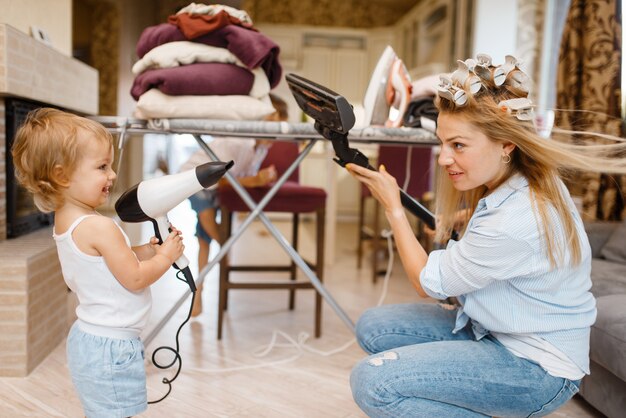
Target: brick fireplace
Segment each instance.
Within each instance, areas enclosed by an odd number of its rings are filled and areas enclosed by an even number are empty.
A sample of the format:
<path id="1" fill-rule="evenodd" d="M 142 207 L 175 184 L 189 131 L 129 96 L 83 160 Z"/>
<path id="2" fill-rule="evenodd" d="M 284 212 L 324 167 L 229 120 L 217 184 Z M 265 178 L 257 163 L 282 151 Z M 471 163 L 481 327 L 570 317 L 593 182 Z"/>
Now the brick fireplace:
<path id="1" fill-rule="evenodd" d="M 8 25 L 0 23 L 0 155 L 0 243 L 0 376 L 26 376 L 64 339 L 69 325 L 67 310 L 71 298 L 62 278 L 50 226 L 14 239 L 7 239 L 6 172 L 6 126 L 5 99 L 10 98 L 19 98 L 57 106 L 80 114 L 93 115 L 98 113 L 98 72 L 81 62 L 66 56 Z"/>

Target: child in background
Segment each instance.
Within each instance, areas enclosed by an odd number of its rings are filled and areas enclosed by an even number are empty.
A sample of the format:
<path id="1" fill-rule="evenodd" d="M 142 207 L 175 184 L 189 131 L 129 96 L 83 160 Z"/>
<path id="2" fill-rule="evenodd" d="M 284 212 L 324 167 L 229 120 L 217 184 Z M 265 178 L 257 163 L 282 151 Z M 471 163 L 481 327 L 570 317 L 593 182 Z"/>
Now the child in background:
<path id="1" fill-rule="evenodd" d="M 250 139 L 221 137 L 213 140 L 209 145 L 218 158 L 223 161 L 233 160 L 235 164 L 230 170 L 231 174 L 236 177 L 243 187 L 257 187 L 264 186 L 276 180 L 277 174 L 274 165 L 258 170 L 272 142 Z M 198 258 L 198 271 L 200 272 L 208 263 L 211 240 L 215 240 L 221 244 L 221 240 L 216 220 L 216 212 L 219 205 L 216 187 L 203 190 L 189 197 L 192 209 L 197 213 L 198 220 L 196 230 L 199 245 Z M 286 102 L 274 94 L 270 94 L 270 99 L 276 111 L 264 120 L 269 121 L 286 121 L 288 117 L 287 106 Z M 179 171 L 183 171 L 191 169 L 211 160 L 201 148 L 193 154 L 183 165 Z M 191 315 L 195 317 L 202 313 L 202 285 L 199 285 Z M 226 179 L 222 179 L 221 184 L 228 184 Z"/>
<path id="2" fill-rule="evenodd" d="M 161 246 L 153 236 L 149 244 L 131 248 L 127 236 L 113 220 L 98 213 L 95 209 L 107 201 L 116 174 L 113 170 L 113 139 L 104 127 L 93 121 L 54 109 L 42 108 L 30 113 L 17 133 L 12 151 L 17 179 L 34 195 L 34 202 L 42 212 L 55 212 L 53 236 L 56 243 L 64 279 L 68 287 L 77 294 L 79 303 L 76 312 L 78 318 L 70 330 L 67 341 L 67 360 L 73 382 L 87 417 L 126 417 L 138 414 L 147 409 L 147 395 L 143 344 L 139 337 L 149 318 L 151 307 L 150 285 L 159 279 L 182 254 L 184 249 L 180 232 L 174 228 Z"/>

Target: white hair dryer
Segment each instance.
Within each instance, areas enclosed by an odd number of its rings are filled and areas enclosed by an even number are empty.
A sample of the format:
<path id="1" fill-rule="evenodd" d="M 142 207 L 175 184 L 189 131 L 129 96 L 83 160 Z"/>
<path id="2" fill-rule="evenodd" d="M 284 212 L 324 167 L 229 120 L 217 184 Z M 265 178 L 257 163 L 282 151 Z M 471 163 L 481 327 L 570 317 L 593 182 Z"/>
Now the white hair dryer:
<path id="1" fill-rule="evenodd" d="M 171 231 L 171 226 L 166 213 L 172 209 L 190 196 L 217 183 L 233 165 L 234 161 L 229 162 L 211 162 L 200 165 L 194 169 L 172 175 L 168 175 L 143 181 L 127 190 L 115 203 L 115 209 L 122 222 L 140 222 L 149 221 L 153 223 L 156 238 L 162 243 Z M 195 283 L 189 268 L 189 260 L 183 255 L 173 264 L 176 269 L 181 270 L 192 292 L 196 291 Z"/>

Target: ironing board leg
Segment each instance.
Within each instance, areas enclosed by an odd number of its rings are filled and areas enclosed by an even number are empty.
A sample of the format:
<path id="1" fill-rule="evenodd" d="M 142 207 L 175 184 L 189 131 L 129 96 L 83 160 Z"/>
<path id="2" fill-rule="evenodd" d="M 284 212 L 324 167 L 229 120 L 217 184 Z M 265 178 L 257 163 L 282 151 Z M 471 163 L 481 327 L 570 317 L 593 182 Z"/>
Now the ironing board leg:
<path id="1" fill-rule="evenodd" d="M 262 210 L 308 154 L 318 139 L 312 139 L 298 157 L 283 174 L 258 204 L 251 198 L 245 189 L 232 174 L 226 172 L 225 176 L 231 185 L 250 209 L 251 213 L 247 216 L 240 226 L 221 247 L 217 255 L 200 271 L 196 282 L 197 286 L 202 284 L 207 274 L 228 252 L 234 243 L 257 216 L 294 262 L 305 274 L 315 288 L 352 332 L 355 333 L 355 325 L 322 284 L 318 278 L 308 265 L 275 226 L 271 223 Z M 191 293 L 188 288 L 181 298 L 162 320 L 158 323 L 150 334 L 144 339 L 146 346 L 154 338 L 174 313 Z M 212 160 L 217 161 L 217 157 L 208 145 L 204 142 L 199 134 L 193 135 L 200 146 L 209 156 Z"/>
<path id="2" fill-rule="evenodd" d="M 276 183 L 257 205 L 247 192 L 228 171 L 225 176 L 240 196 L 252 211 L 244 221 L 240 228 L 234 234 L 224 245 L 211 264 L 207 265 L 203 270 L 199 276 L 203 279 L 214 263 L 214 262 L 219 261 L 230 248 L 236 239 L 238 239 L 254 218 L 258 217 L 291 258 L 305 274 L 316 289 L 344 322 L 353 333 L 355 332 L 355 325 L 322 284 L 315 274 L 307 264 L 288 242 L 285 238 L 263 213 L 262 210 L 308 154 L 317 140 L 311 140 L 297 158 Z M 212 159 L 217 160 L 217 157 L 199 135 L 195 135 L 196 139 L 200 145 L 209 155 Z"/>

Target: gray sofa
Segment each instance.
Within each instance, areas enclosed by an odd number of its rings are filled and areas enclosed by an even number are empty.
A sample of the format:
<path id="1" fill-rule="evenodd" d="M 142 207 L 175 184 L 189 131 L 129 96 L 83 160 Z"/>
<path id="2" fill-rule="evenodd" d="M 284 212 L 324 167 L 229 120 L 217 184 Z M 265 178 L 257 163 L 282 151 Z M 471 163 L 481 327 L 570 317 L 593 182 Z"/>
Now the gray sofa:
<path id="1" fill-rule="evenodd" d="M 590 352 L 591 366 L 591 374 L 583 379 L 579 395 L 609 418 L 626 417 L 626 223 L 594 222 L 585 225 L 593 252 L 592 269 L 592 292 L 596 298 L 598 312 L 597 319 L 591 330 Z"/>

